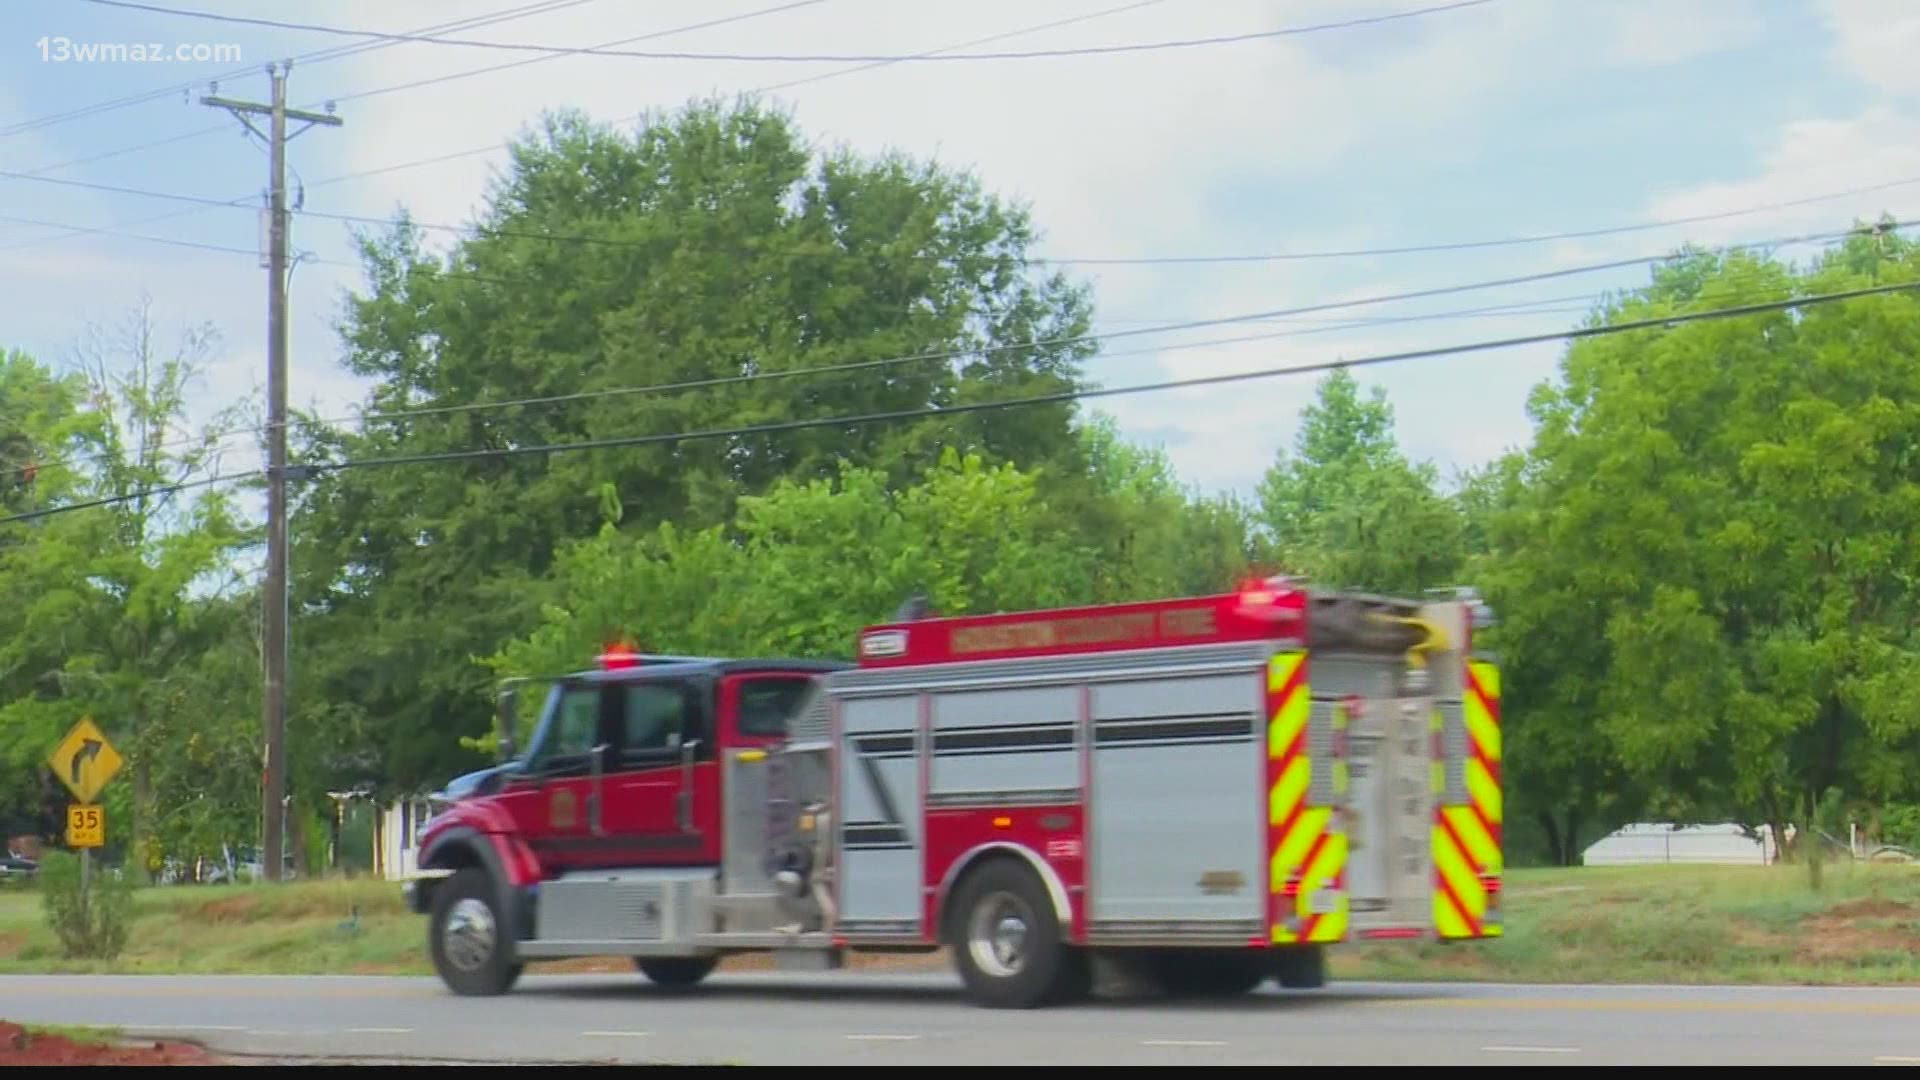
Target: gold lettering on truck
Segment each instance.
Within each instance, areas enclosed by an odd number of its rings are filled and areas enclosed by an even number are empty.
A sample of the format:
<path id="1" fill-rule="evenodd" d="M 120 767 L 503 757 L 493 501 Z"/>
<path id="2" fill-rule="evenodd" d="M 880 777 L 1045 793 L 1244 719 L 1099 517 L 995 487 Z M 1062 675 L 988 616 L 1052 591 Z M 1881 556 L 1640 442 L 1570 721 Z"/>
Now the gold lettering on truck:
<path id="1" fill-rule="evenodd" d="M 1142 612 L 1089 616 L 956 628 L 950 633 L 949 646 L 952 653 L 963 654 L 1127 642 L 1151 642 L 1155 636 L 1181 638 L 1210 636 L 1218 631 L 1211 607 L 1198 607 L 1159 612 Z"/>
<path id="2" fill-rule="evenodd" d="M 957 628 L 951 633 L 950 650 L 956 653 L 972 653 L 1048 647 L 1056 643 L 1052 624 L 1044 622 L 997 625 Z"/>
<path id="3" fill-rule="evenodd" d="M 1162 634 L 1169 637 L 1190 637 L 1209 636 L 1218 632 L 1212 607 L 1200 607 L 1172 610 L 1161 613 Z"/>

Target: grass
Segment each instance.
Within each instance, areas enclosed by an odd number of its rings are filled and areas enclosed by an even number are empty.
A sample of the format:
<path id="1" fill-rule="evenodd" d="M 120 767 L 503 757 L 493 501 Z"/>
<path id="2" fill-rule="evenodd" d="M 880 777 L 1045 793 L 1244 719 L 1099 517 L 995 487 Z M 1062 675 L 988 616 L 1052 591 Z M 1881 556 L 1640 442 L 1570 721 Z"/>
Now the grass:
<path id="1" fill-rule="evenodd" d="M 98 1046 L 116 1043 L 124 1037 L 122 1028 L 114 1027 L 51 1024 L 23 1024 L 21 1029 L 30 1036 L 37 1038 L 49 1037 L 67 1039 L 77 1044 Z"/>
<path id="2" fill-rule="evenodd" d="M 123 955 L 112 961 L 66 959 L 44 919 L 38 895 L 25 892 L 0 896 L 0 972 L 103 972 L 204 974 L 227 973 L 426 973 L 423 920 L 404 909 L 395 883 L 362 880 L 305 882 L 277 887 L 241 885 L 143 888 L 136 891 L 134 919 Z"/>
<path id="3" fill-rule="evenodd" d="M 1508 874 L 1506 935 L 1500 939 L 1442 945 L 1400 942 L 1342 947 L 1333 958 L 1335 979 L 1617 983 L 1887 984 L 1920 981 L 1920 866 L 1845 864 L 1828 866 L 1822 891 L 1812 891 L 1804 868 L 1668 866 L 1515 871 Z M 404 910 L 394 883 L 361 880 L 309 882 L 280 886 L 180 886 L 139 890 L 126 952 L 114 962 L 65 960 L 44 921 L 35 893 L 0 894 L 0 972 L 428 974 L 423 919 Z M 945 968 L 942 956 L 885 956 L 852 960 L 857 967 Z M 529 970 L 633 970 L 627 961 L 596 959 L 535 964 Z M 728 967 L 761 967 L 761 958 L 743 958 Z"/>
<path id="4" fill-rule="evenodd" d="M 1333 972 L 1340 978 L 1539 982 L 1820 985 L 1908 983 L 1920 978 L 1920 867 L 1847 863 L 1827 866 L 1822 890 L 1814 892 L 1803 867 L 1616 867 L 1518 871 L 1508 873 L 1505 936 L 1493 942 L 1350 947 L 1337 956 Z"/>

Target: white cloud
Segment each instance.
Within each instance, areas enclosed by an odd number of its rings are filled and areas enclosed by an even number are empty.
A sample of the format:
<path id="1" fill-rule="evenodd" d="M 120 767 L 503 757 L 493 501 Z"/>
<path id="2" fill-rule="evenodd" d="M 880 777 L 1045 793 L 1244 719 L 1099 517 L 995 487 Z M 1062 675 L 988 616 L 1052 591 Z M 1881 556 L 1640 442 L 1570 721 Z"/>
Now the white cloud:
<path id="1" fill-rule="evenodd" d="M 1754 0 L 1691 0 L 1683 5 L 1643 2 L 1637 9 L 1620 2 L 1610 6 L 1595 16 L 1611 23 L 1603 38 L 1613 59 L 1640 66 L 1659 67 L 1741 47 L 1757 39 L 1770 6 Z"/>
<path id="2" fill-rule="evenodd" d="M 1731 209 L 1801 202 L 1760 214 L 1691 226 L 1690 234 L 1702 242 L 1727 242 L 1742 238 L 1832 231 L 1845 228 L 1857 218 L 1875 219 L 1885 212 L 1904 218 L 1920 213 L 1920 114 L 1882 105 L 1851 118 L 1799 120 L 1785 125 L 1763 158 L 1759 172 L 1748 177 L 1676 191 L 1654 199 L 1649 209 L 1654 218 L 1665 219 L 1715 213 Z M 1840 198 L 1805 202 L 1817 196 L 1904 181 L 1913 182 Z"/>
<path id="3" fill-rule="evenodd" d="M 1911 97 L 1920 95 L 1920 66 L 1914 59 L 1920 52 L 1920 6 L 1906 0 L 1828 0 L 1820 10 L 1826 24 L 1836 38 L 1841 62 L 1856 75 L 1884 92 Z"/>

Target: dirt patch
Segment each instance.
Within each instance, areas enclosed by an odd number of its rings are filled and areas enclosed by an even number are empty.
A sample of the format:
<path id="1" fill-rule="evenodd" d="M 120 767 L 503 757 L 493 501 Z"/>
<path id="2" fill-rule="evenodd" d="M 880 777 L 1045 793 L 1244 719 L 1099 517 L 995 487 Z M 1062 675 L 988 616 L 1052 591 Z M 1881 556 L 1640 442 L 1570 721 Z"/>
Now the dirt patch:
<path id="1" fill-rule="evenodd" d="M 1910 904 L 1886 899 L 1863 898 L 1836 905 L 1827 912 L 1825 918 L 1834 919 L 1879 918 L 1905 918 L 1915 916 L 1916 912 Z"/>
<path id="2" fill-rule="evenodd" d="M 1910 930 L 1892 926 L 1862 926 L 1845 919 L 1824 916 L 1808 920 L 1804 925 L 1795 946 L 1796 959 L 1808 964 L 1857 964 L 1863 956 L 1897 954 L 1920 955 L 1920 940 Z"/>
<path id="3" fill-rule="evenodd" d="M 31 1033 L 17 1024 L 0 1023 L 0 1067 L 132 1065 L 137 1066 L 170 1065 L 201 1066 L 219 1063 L 202 1048 L 191 1044 L 158 1042 L 123 1045 L 81 1042 L 60 1035 Z"/>
<path id="4" fill-rule="evenodd" d="M 236 895 L 203 902 L 195 907 L 192 915 L 193 921 L 220 923 L 254 921 L 258 905 L 256 896 Z"/>
<path id="5" fill-rule="evenodd" d="M 28 941 L 26 933 L 14 931 L 12 932 L 0 932 L 0 959 L 14 959 L 25 947 Z"/>

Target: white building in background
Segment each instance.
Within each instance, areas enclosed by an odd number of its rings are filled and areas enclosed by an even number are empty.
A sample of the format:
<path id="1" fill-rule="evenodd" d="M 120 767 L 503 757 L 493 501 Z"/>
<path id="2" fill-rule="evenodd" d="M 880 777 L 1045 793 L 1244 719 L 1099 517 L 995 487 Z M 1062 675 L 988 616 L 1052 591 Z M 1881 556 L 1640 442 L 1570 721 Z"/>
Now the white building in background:
<path id="1" fill-rule="evenodd" d="M 377 808 L 373 825 L 373 874 L 387 880 L 401 880 L 416 872 L 418 864 L 418 841 L 423 828 L 431 813 L 428 800 L 422 797 L 397 801 Z"/>
<path id="2" fill-rule="evenodd" d="M 1636 823 L 1616 830 L 1586 848 L 1583 854 L 1585 866 L 1678 864 L 1769 865 L 1777 860 L 1778 851 L 1768 826 L 1758 828 L 1759 839 L 1751 838 L 1742 826 L 1731 824 L 1680 826 L 1658 823 Z"/>

